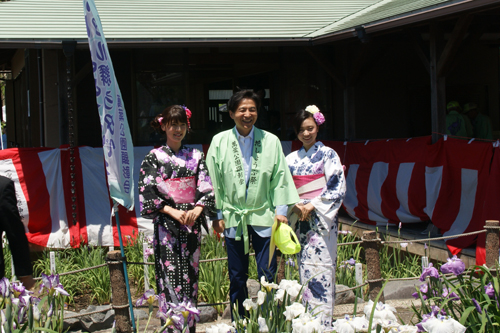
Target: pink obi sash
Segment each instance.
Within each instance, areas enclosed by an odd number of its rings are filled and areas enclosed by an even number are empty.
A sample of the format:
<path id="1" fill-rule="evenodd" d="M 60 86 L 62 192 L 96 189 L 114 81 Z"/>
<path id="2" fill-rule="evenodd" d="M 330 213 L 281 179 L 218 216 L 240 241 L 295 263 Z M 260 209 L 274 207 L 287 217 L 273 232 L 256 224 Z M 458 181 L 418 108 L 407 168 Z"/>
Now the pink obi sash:
<path id="1" fill-rule="evenodd" d="M 294 183 L 297 189 L 300 199 L 312 199 L 320 195 L 326 183 L 325 174 L 314 174 L 316 175 L 293 176 Z"/>
<path id="2" fill-rule="evenodd" d="M 188 177 L 176 178 L 164 180 L 164 183 L 157 185 L 165 190 L 168 195 L 173 199 L 176 204 L 189 203 L 194 203 L 195 199 L 195 193 L 196 187 L 195 176 Z"/>

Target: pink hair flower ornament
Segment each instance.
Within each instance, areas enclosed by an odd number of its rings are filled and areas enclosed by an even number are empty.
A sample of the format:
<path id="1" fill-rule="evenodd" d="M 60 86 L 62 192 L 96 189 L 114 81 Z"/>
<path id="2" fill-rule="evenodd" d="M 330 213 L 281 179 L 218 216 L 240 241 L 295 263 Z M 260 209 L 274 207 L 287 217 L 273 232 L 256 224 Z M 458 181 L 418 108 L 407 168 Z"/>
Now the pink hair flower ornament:
<path id="1" fill-rule="evenodd" d="M 318 125 L 322 125 L 325 121 L 325 119 L 323 115 L 320 111 L 318 107 L 314 105 L 310 105 L 305 108 L 305 111 L 307 111 L 312 114 L 314 119 L 317 124 Z"/>

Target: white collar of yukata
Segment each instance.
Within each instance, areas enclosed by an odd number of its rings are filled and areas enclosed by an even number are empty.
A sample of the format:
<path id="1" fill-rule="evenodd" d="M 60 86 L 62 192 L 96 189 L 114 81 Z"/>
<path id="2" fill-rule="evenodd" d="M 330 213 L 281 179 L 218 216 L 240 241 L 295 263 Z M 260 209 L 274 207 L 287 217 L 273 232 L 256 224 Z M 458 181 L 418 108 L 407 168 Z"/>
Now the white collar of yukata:
<path id="1" fill-rule="evenodd" d="M 175 156 L 181 152 L 182 151 L 188 148 L 183 144 L 182 143 L 177 154 L 166 144 L 165 145 L 161 147 L 162 149 L 167 150 L 165 151 L 170 152 Z"/>
<path id="2" fill-rule="evenodd" d="M 298 152 L 300 155 L 305 156 L 310 156 L 317 152 L 320 148 L 324 146 L 324 144 L 320 141 L 318 141 L 306 152 L 304 147 L 301 147 Z"/>

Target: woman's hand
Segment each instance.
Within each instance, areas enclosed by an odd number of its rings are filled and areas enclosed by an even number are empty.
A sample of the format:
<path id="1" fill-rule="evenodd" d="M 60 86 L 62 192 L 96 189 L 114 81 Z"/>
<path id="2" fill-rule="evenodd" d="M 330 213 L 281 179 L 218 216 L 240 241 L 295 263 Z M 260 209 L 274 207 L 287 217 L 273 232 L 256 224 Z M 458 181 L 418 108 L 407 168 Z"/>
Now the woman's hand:
<path id="1" fill-rule="evenodd" d="M 298 203 L 292 208 L 292 212 L 298 215 L 299 219 L 301 216 L 302 212 L 301 207 L 304 206 L 300 203 Z"/>
<path id="2" fill-rule="evenodd" d="M 203 210 L 203 207 L 201 206 L 197 206 L 191 210 L 187 211 L 186 218 L 186 222 L 185 224 L 190 226 L 194 224 L 197 218 L 199 217 Z"/>
<path id="3" fill-rule="evenodd" d="M 187 219 L 187 215 L 185 211 L 178 210 L 173 208 L 169 206 L 164 206 L 161 211 L 162 212 L 169 215 L 180 223 L 184 225 L 186 224 Z"/>
<path id="4" fill-rule="evenodd" d="M 300 221 L 307 221 L 309 217 L 311 211 L 314 210 L 314 206 L 310 203 L 309 203 L 305 205 L 301 203 L 297 203 L 293 208 L 292 211 L 298 215 Z"/>
<path id="5" fill-rule="evenodd" d="M 313 211 L 315 207 L 310 203 L 306 203 L 308 204 L 302 206 L 302 215 L 301 220 L 308 220 L 309 218 L 310 213 Z"/>

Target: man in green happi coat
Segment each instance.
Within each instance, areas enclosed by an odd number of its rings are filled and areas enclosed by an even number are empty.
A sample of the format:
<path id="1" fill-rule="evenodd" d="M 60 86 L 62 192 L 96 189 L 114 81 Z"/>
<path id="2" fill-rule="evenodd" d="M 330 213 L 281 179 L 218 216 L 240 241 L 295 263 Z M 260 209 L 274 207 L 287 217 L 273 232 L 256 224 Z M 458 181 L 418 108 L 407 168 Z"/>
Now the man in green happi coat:
<path id="1" fill-rule="evenodd" d="M 240 316 L 244 314 L 243 302 L 248 296 L 246 284 L 248 276 L 248 257 L 250 240 L 255 251 L 259 278 L 264 277 L 268 281 L 273 281 L 276 271 L 276 260 L 275 256 L 268 268 L 269 249 L 272 227 L 275 219 L 280 223 L 287 223 L 287 215 L 288 205 L 293 205 L 300 200 L 283 154 L 280 141 L 275 135 L 254 127 L 260 106 L 260 98 L 251 90 L 243 90 L 233 94 L 228 103 L 229 113 L 236 125 L 233 129 L 219 133 L 212 140 L 206 159 L 214 190 L 219 217 L 213 224 L 215 231 L 225 234 L 230 282 L 230 297 L 232 305 L 237 303 Z"/>

